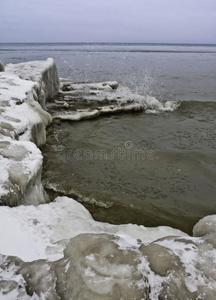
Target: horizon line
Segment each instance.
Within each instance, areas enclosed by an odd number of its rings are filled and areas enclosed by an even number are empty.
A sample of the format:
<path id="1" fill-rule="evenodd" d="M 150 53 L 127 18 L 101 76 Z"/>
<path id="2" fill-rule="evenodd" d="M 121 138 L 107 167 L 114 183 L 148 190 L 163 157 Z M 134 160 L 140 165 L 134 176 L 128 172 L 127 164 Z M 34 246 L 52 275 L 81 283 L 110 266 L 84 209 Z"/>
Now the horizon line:
<path id="1" fill-rule="evenodd" d="M 135 44 L 155 45 L 216 45 L 216 43 L 203 43 L 201 42 L 197 43 L 179 42 L 109 42 L 111 41 L 103 42 L 94 42 L 90 41 L 83 42 L 79 41 L 73 42 L 51 42 L 53 41 L 45 42 L 5 42 L 1 42 L 0 40 L 0 44 L 120 44 L 118 45 L 125 44 Z"/>

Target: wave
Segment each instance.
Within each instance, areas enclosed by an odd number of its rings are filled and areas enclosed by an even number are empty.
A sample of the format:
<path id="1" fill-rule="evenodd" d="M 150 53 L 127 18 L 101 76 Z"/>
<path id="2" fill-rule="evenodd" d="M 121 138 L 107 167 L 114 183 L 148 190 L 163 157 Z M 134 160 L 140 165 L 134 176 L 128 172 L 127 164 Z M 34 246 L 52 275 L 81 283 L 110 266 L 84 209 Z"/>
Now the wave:
<path id="1" fill-rule="evenodd" d="M 156 44 L 134 43 L 20 43 L 18 44 L 14 43 L 8 44 L 0 43 L 0 50 L 8 52 L 9 51 L 24 51 L 35 50 L 41 52 L 51 51 L 60 52 L 85 52 L 89 53 L 98 52 L 106 53 L 107 52 L 119 52 L 126 53 L 124 52 L 133 53 L 216 53 L 216 45 L 196 44 Z"/>
<path id="2" fill-rule="evenodd" d="M 47 48 L 43 49 L 32 49 L 30 50 L 35 50 L 38 52 L 48 52 L 46 51 L 53 52 L 70 52 L 89 53 L 167 53 L 167 54 L 171 53 L 175 54 L 174 53 L 178 54 L 181 53 L 189 54 L 187 53 L 205 54 L 207 53 L 212 54 L 216 54 L 216 50 L 214 51 L 204 51 L 198 50 L 200 51 L 188 50 L 189 51 L 183 50 L 152 50 L 154 49 L 148 50 L 139 50 L 131 49 L 133 50 L 123 49 L 116 50 L 114 49 L 55 49 L 50 49 Z M 20 49 L 0 49 L 0 51 L 11 52 L 20 52 Z M 22 51 L 27 52 L 29 52 L 30 49 L 28 48 L 26 49 L 22 49 Z"/>
<path id="3" fill-rule="evenodd" d="M 179 111 L 182 112 L 188 111 L 189 112 L 194 112 L 198 113 L 199 112 L 203 113 L 204 111 L 208 111 L 212 113 L 216 112 L 216 102 L 210 101 L 198 101 L 193 100 L 189 101 L 179 101 L 178 104 L 179 104 L 178 107 Z"/>

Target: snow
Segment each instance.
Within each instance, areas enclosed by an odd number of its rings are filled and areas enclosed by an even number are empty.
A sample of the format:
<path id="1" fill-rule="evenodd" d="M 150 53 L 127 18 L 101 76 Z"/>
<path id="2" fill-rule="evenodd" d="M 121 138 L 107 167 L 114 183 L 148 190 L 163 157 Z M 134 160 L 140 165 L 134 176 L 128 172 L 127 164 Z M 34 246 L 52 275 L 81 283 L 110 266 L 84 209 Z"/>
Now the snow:
<path id="1" fill-rule="evenodd" d="M 34 203 L 43 203 L 48 199 L 43 190 L 40 180 L 42 164 L 42 156 L 40 151 L 36 146 L 41 147 L 46 141 L 46 126 L 51 122 L 52 118 L 41 106 L 45 103 L 46 99 L 58 92 L 59 84 L 56 67 L 52 58 L 45 61 L 38 61 L 18 64 L 14 65 L 10 64 L 5 66 L 5 72 L 0 72 L 0 173 L 0 204 L 6 204 L 12 206 L 23 203 L 27 200 L 26 193 L 29 196 L 36 192 L 34 199 Z"/>
<path id="2" fill-rule="evenodd" d="M 32 61 L 23 63 L 15 64 L 9 64 L 5 66 L 5 72 L 8 73 L 17 75 L 18 77 L 27 81 L 31 81 L 35 83 L 35 90 L 33 93 L 37 98 L 42 107 L 45 108 L 45 104 L 46 100 L 52 97 L 58 93 L 59 85 L 59 79 L 57 69 L 54 60 L 51 58 L 49 58 L 45 61 Z"/>
<path id="3" fill-rule="evenodd" d="M 21 206 L 12 208 L 6 207 L 0 207 L 0 254 L 0 283 L 2 278 L 15 281 L 21 280 L 21 286 L 30 285 L 38 299 L 49 299 L 50 295 L 62 295 L 67 299 L 117 299 L 121 293 L 123 299 L 160 299 L 178 299 L 179 295 L 184 299 L 214 299 L 216 295 L 216 276 L 215 272 L 216 262 L 216 250 L 215 246 L 206 241 L 206 237 L 191 237 L 180 231 L 169 227 L 148 228 L 134 224 L 114 225 L 95 221 L 87 210 L 79 202 L 67 197 L 57 197 L 54 202 L 47 204 Z M 55 284 L 56 280 L 61 280 L 61 287 Z M 13 256 L 19 257 L 15 264 Z M 4 266 L 12 266 L 6 271 Z M 216 215 L 210 218 L 216 220 Z M 2 262 L 7 260 L 7 264 Z M 20 277 L 16 278 L 18 273 Z M 111 298 L 107 298 L 109 294 Z"/>
<path id="4" fill-rule="evenodd" d="M 0 253 L 7 255 L 19 256 L 23 261 L 30 261 L 40 259 L 56 260 L 62 257 L 65 245 L 58 241 L 72 238 L 80 234 L 89 233 L 105 233 L 117 235 L 122 238 L 118 242 L 121 248 L 137 246 L 137 239 L 147 242 L 153 241 L 168 235 L 180 235 L 185 236 L 186 234 L 178 230 L 163 226 L 156 228 L 147 228 L 133 224 L 119 225 L 113 225 L 106 223 L 95 222 L 89 212 L 80 204 L 74 200 L 66 197 L 58 197 L 54 202 L 47 204 L 36 206 L 31 205 L 25 206 L 20 206 L 12 208 L 6 207 L 0 207 L 0 240 L 2 241 L 0 245 Z M 7 227 L 7 232 L 3 229 Z"/>
<path id="5" fill-rule="evenodd" d="M 24 190 L 24 186 L 27 185 L 30 180 L 40 172 L 41 168 L 42 160 L 42 155 L 39 149 L 32 143 L 28 142 L 11 141 L 6 143 L 0 151 L 1 166 L 2 170 L 0 179 L 2 186 L 6 186 L 8 181 L 15 181 L 17 185 L 19 180 L 19 189 Z M 4 190 L 3 187 L 0 191 L 0 196 L 4 195 Z"/>

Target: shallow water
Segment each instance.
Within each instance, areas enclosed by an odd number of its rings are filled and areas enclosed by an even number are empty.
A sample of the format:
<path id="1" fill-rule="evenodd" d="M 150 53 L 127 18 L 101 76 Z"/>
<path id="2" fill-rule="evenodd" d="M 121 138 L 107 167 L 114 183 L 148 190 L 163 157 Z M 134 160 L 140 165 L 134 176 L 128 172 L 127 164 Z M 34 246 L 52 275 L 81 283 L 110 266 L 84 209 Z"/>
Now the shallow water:
<path id="1" fill-rule="evenodd" d="M 45 163 L 44 179 L 47 185 L 54 187 L 58 191 L 63 191 L 66 195 L 77 196 L 79 200 L 95 204 L 107 208 L 105 213 L 102 208 L 95 209 L 94 216 L 98 219 L 116 223 L 129 222 L 140 224 L 147 226 L 164 225 L 175 227 L 187 232 L 191 231 L 193 225 L 202 217 L 216 212 L 215 193 L 216 167 L 215 143 L 216 133 L 215 129 L 216 123 L 216 103 L 202 103 L 198 102 L 190 103 L 183 102 L 175 112 L 152 115 L 143 113 L 123 114 L 100 118 L 93 120 L 72 123 L 63 122 L 50 128 L 47 144 L 44 149 Z"/>
<path id="2" fill-rule="evenodd" d="M 216 165 L 215 143 L 216 103 L 216 72 L 215 68 L 216 58 L 216 46 L 163 45 L 63 44 L 30 44 L 12 45 L 0 44 L 0 59 L 5 63 L 16 63 L 27 60 L 44 59 L 54 57 L 61 77 L 77 82 L 117 80 L 123 86 L 141 95 L 151 95 L 162 101 L 181 101 L 180 105 L 174 112 L 162 112 L 158 114 L 148 114 L 144 112 L 129 114 L 121 114 L 74 123 L 64 122 L 54 124 L 48 130 L 48 141 L 43 150 L 44 156 L 44 170 L 43 179 L 46 186 L 54 188 L 60 193 L 72 196 L 86 203 L 96 219 L 116 223 L 124 223 L 131 222 L 148 226 L 169 225 L 190 233 L 194 224 L 203 216 L 216 213 L 215 195 Z"/>

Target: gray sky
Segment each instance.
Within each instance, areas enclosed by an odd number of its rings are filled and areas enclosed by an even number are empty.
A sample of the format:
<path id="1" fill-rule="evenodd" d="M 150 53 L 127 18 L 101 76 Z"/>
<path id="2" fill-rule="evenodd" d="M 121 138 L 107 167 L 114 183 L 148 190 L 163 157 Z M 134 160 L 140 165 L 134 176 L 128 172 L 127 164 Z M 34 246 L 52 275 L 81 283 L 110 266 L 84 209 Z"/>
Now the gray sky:
<path id="1" fill-rule="evenodd" d="M 0 42 L 153 42 L 194 43 L 216 43 L 216 0 L 0 0 Z"/>

